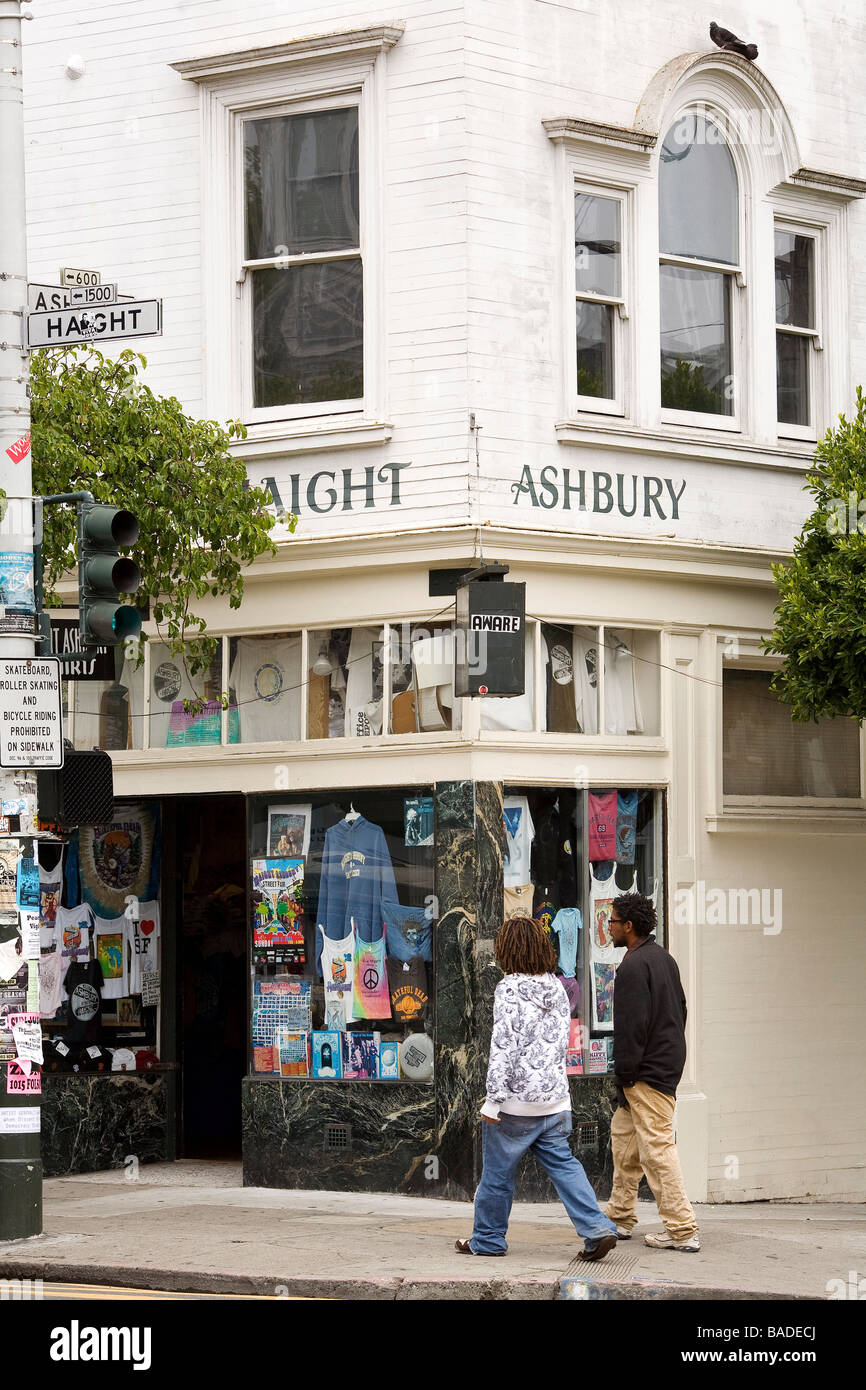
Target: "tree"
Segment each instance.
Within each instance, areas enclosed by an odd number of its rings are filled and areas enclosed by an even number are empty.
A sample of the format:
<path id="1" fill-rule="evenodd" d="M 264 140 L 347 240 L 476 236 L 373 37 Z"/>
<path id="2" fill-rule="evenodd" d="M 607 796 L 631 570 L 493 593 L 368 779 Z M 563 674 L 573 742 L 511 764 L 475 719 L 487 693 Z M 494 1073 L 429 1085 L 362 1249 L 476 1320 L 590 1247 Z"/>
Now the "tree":
<path id="1" fill-rule="evenodd" d="M 230 440 L 247 434 L 241 422 L 200 421 L 186 414 L 177 398 L 156 396 L 138 376 L 147 359 L 127 349 L 114 361 L 96 350 L 52 349 L 34 353 L 31 360 L 33 488 L 37 496 L 88 489 L 98 501 L 126 507 L 139 517 L 140 535 L 134 553 L 143 575 L 136 601 L 147 599 L 160 635 L 175 653 L 182 649 L 191 674 L 207 668 L 218 643 L 206 633 L 206 621 L 194 611 L 195 603 L 207 595 L 228 596 L 231 608 L 240 607 L 244 590 L 244 569 L 263 553 L 276 551 L 270 536 L 273 518 L 269 493 L 248 487 L 244 464 L 229 451 Z M 46 507 L 43 565 L 46 607 L 57 603 L 56 585 L 76 564 L 76 520 L 73 508 Z"/>
<path id="2" fill-rule="evenodd" d="M 791 560 L 772 567 L 779 592 L 774 631 L 764 647 L 784 657 L 784 665 L 771 682 L 773 691 L 790 706 L 793 718 L 800 722 L 839 715 L 866 719 L 866 398 L 858 387 L 855 418 L 848 420 L 843 414 L 816 447 L 816 463 L 805 482 L 815 499 L 815 508 L 798 537 Z"/>

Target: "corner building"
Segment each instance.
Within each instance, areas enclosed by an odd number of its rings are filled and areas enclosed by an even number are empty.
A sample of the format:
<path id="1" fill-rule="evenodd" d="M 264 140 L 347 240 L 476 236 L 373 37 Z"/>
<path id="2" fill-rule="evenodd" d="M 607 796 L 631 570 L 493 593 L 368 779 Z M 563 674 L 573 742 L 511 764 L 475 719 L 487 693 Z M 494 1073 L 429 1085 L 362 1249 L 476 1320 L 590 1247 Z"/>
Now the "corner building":
<path id="1" fill-rule="evenodd" d="M 716 49 L 688 5 L 650 12 L 531 0 L 405 0 L 397 18 L 363 4 L 147 0 L 77 15 L 58 0 L 44 0 L 25 40 L 31 280 L 53 284 L 58 262 L 95 267 L 124 293 L 163 300 L 163 336 L 144 341 L 148 384 L 198 414 L 248 425 L 236 451 L 273 500 L 278 553 L 247 573 L 244 605 L 200 604 L 221 649 L 203 690 L 214 702 L 192 719 L 182 699 L 200 691 L 154 633 L 143 668 L 114 682 L 69 684 L 70 729 L 76 746 L 112 748 L 124 867 L 91 835 L 66 913 L 112 875 L 111 920 L 134 879 L 159 907 L 159 1003 L 103 1001 L 102 1041 L 159 1058 L 149 1071 L 46 1074 L 43 1127 L 48 1167 L 58 1173 L 143 1157 L 243 1156 L 246 1183 L 470 1196 L 480 1169 L 479 1126 L 500 920 L 526 905 L 554 924 L 583 1048 L 573 1086 L 576 1149 L 601 1191 L 609 1180 L 611 989 L 616 960 L 604 926 L 613 889 L 652 893 L 689 1000 L 687 1069 L 679 1093 L 677 1139 L 692 1200 L 864 1199 L 860 891 L 856 865 L 866 823 L 862 735 L 849 720 L 797 728 L 769 692 L 774 562 L 785 558 L 809 509 L 802 483 L 817 441 L 864 381 L 864 160 L 852 98 L 860 90 L 864 31 L 857 7 L 751 5 L 727 20 L 761 50 L 755 64 Z M 526 587 L 526 694 L 517 700 L 457 699 L 452 682 L 455 576 L 493 560 Z M 325 935 L 324 968 L 380 976 L 388 964 L 422 960 L 402 1012 L 375 985 L 352 1028 L 316 969 Z M 520 1177 L 524 1199 L 549 1194 L 532 1165 Z M 338 1037 L 306 1054 L 299 1032 Z M 63 69 L 73 51 L 86 63 L 78 80 Z"/>

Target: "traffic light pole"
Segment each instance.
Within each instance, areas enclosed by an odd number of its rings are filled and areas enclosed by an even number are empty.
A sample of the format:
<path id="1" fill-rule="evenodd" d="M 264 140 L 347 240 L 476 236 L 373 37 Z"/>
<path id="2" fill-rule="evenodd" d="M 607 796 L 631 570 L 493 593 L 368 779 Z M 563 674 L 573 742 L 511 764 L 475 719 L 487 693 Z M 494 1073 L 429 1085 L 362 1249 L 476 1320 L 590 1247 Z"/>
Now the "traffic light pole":
<path id="1" fill-rule="evenodd" d="M 25 332 L 28 269 L 27 265 L 21 9 L 19 0 L 0 0 L 0 206 L 4 210 L 0 253 L 0 484 L 6 495 L 0 527 L 3 552 L 15 552 L 19 575 L 33 560 L 32 476 L 30 451 L 29 360 Z M 0 1240 L 37 1236 L 42 1230 L 42 1171 L 40 1141 L 40 1096 L 9 1094 L 6 1064 L 0 1061 Z M 13 623 L 0 618 L 0 655 L 7 657 L 33 657 L 36 653 L 35 631 L 12 631 Z M 4 799 L 17 797 L 16 774 L 0 771 L 0 794 Z M 20 934 L 17 914 L 0 913 L 0 927 L 4 941 L 13 925 Z M 29 961 L 28 970 L 37 970 L 37 961 Z M 33 842 L 27 837 L 20 846 L 22 850 Z"/>

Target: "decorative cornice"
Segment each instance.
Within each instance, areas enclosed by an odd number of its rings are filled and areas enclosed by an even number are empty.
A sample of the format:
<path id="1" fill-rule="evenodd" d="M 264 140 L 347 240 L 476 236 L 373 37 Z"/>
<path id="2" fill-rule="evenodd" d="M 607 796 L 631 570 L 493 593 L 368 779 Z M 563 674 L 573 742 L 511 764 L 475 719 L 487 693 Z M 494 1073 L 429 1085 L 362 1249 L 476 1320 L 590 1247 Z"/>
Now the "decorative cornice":
<path id="1" fill-rule="evenodd" d="M 649 151 L 655 146 L 657 139 L 656 133 L 608 124 L 596 121 L 570 117 L 544 119 L 542 123 L 550 139 L 555 142 L 582 141 L 609 147 L 645 150 Z"/>
<path id="2" fill-rule="evenodd" d="M 173 62 L 169 65 L 186 80 L 199 81 L 230 74 L 264 71 L 312 59 L 325 60 L 343 56 L 374 56 L 395 46 L 405 31 L 405 21 L 397 20 L 358 29 L 336 31 L 295 37 L 276 44 L 199 56 Z"/>
<path id="3" fill-rule="evenodd" d="M 790 185 L 834 193 L 841 197 L 851 199 L 866 196 L 866 180 L 855 178 L 850 176 L 805 168 L 801 167 L 794 172 L 786 182 Z"/>

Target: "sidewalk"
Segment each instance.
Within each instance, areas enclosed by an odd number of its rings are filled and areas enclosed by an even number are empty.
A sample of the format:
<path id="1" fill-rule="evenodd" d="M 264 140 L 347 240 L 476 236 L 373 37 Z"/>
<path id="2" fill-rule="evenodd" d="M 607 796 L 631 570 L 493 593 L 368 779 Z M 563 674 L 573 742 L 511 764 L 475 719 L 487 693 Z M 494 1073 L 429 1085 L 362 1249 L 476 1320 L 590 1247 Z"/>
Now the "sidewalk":
<path id="1" fill-rule="evenodd" d="M 866 1205 L 769 1203 L 697 1207 L 704 1247 L 699 1255 L 651 1250 L 641 1240 L 645 1229 L 660 1229 L 654 1204 L 641 1204 L 639 1234 L 596 1265 L 585 1266 L 576 1257 L 581 1245 L 560 1206 L 515 1203 L 505 1259 L 474 1259 L 456 1254 L 453 1240 L 471 1234 L 470 1204 L 388 1195 L 242 1188 L 240 1163 L 180 1162 L 142 1166 L 138 1181 L 128 1181 L 122 1170 L 48 1180 L 44 1188 L 44 1235 L 25 1241 L 0 1243 L 0 1277 L 36 1278 L 193 1291 L 374 1300 L 655 1298 L 692 1299 L 828 1298 L 828 1280 L 848 1281 L 851 1270 L 866 1277 Z"/>

